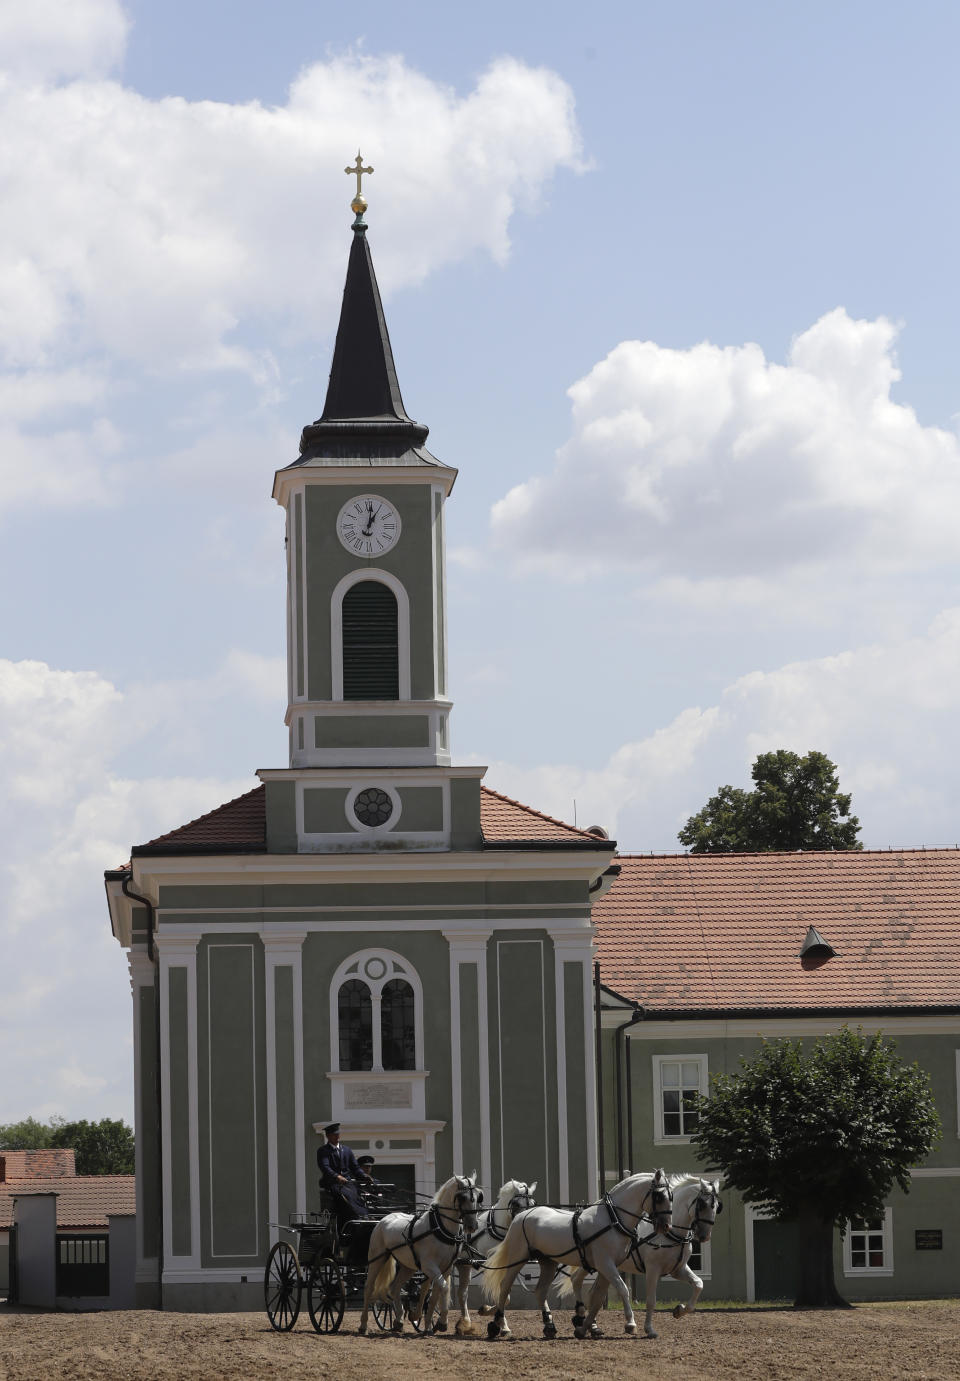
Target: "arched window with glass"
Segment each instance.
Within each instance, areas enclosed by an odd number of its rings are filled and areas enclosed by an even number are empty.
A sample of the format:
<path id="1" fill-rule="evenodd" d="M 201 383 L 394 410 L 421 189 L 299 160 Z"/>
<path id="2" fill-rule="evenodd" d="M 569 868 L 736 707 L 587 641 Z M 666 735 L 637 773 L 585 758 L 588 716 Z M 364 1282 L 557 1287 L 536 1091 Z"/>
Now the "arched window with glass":
<path id="1" fill-rule="evenodd" d="M 378 948 L 353 955 L 338 968 L 331 986 L 331 1047 L 337 1054 L 339 1071 L 403 1071 L 423 1069 L 423 1023 L 422 988 L 416 971 L 402 956 Z"/>

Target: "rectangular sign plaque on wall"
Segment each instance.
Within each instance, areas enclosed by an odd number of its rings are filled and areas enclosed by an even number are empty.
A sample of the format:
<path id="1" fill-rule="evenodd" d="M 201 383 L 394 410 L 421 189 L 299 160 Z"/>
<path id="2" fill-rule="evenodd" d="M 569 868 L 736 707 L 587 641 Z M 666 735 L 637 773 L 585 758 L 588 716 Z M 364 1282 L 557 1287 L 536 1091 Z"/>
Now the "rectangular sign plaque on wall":
<path id="1" fill-rule="evenodd" d="M 918 1229 L 915 1233 L 915 1250 L 942 1250 L 942 1229 L 930 1229 L 926 1230 Z"/>

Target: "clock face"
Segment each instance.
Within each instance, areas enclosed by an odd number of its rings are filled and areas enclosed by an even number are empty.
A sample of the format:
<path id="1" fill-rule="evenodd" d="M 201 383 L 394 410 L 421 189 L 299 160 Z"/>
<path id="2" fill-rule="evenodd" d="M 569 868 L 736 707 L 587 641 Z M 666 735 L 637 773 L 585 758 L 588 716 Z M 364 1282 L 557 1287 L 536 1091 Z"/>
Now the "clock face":
<path id="1" fill-rule="evenodd" d="M 399 539 L 401 528 L 400 518 L 393 506 L 381 497 L 374 494 L 361 494 L 347 501 L 341 509 L 337 519 L 337 534 L 341 543 L 348 552 L 360 557 L 376 557 L 390 551 Z"/>

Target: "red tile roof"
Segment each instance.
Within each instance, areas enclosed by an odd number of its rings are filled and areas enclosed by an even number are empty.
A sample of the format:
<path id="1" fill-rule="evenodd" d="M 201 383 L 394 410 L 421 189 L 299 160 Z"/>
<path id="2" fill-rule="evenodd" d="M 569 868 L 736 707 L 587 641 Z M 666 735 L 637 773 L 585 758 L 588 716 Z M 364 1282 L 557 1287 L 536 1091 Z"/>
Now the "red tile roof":
<path id="1" fill-rule="evenodd" d="M 25 1194 L 51 1192 L 57 1195 L 57 1228 L 94 1228 L 107 1227 L 107 1214 L 134 1214 L 136 1210 L 135 1176 L 111 1175 L 72 1178 L 60 1177 L 33 1180 L 0 1186 L 0 1229 L 7 1229 L 13 1224 L 14 1198 Z"/>
<path id="2" fill-rule="evenodd" d="M 134 855 L 165 852 L 192 854 L 208 852 L 223 853 L 266 852 L 265 787 L 260 785 L 249 792 L 184 825 L 135 848 Z M 529 844 L 531 848 L 574 846 L 599 849 L 612 847 L 609 842 L 546 815 L 481 785 L 481 826 L 485 843 L 494 848 Z"/>
<path id="3" fill-rule="evenodd" d="M 32 1150 L 5 1150 L 0 1153 L 0 1183 L 14 1181 L 57 1178 L 66 1176 L 76 1177 L 75 1150 L 71 1148 L 49 1148 Z"/>
<path id="4" fill-rule="evenodd" d="M 538 842 L 551 842 L 612 849 L 610 841 L 560 821 L 482 785 L 481 790 L 481 827 L 485 842 L 494 845 L 507 841 L 531 841 L 535 847 Z"/>
<path id="5" fill-rule="evenodd" d="M 781 853 L 620 857 L 621 876 L 593 907 L 602 983 L 654 1013 L 670 1016 L 698 1013 L 905 1008 L 960 1008 L 960 850 Z M 800 950 L 811 924 L 837 953 L 824 962 L 801 961 Z"/>

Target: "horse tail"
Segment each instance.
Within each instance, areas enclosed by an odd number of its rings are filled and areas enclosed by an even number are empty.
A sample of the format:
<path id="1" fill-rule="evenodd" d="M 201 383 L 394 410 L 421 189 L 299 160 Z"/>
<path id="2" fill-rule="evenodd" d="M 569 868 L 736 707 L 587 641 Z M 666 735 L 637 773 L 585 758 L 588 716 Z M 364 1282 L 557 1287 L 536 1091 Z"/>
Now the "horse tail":
<path id="1" fill-rule="evenodd" d="M 484 1300 L 489 1303 L 499 1302 L 502 1284 L 502 1273 L 517 1261 L 517 1252 L 522 1253 L 522 1259 L 526 1261 L 526 1245 L 523 1237 L 522 1220 L 524 1215 L 520 1214 L 513 1221 L 505 1237 L 485 1259 L 482 1292 Z"/>
<path id="2" fill-rule="evenodd" d="M 396 1262 L 392 1254 L 388 1253 L 376 1274 L 373 1284 L 373 1298 L 386 1299 L 397 1270 Z"/>
<path id="3" fill-rule="evenodd" d="M 584 1276 L 583 1269 L 579 1269 L 575 1272 L 570 1272 L 564 1269 L 556 1277 L 554 1282 L 561 1304 L 566 1307 L 571 1301 L 579 1298 Z"/>

